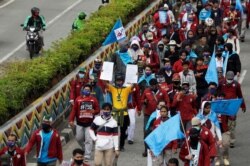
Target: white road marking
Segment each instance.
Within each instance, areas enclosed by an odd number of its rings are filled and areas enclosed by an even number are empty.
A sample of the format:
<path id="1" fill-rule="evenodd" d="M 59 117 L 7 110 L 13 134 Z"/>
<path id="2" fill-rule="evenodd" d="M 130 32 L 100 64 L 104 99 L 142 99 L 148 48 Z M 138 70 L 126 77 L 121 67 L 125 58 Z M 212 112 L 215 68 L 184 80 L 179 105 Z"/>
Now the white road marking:
<path id="1" fill-rule="evenodd" d="M 247 72 L 247 70 L 244 70 L 240 76 L 239 81 L 239 82 L 241 85 L 243 81 Z"/>
<path id="2" fill-rule="evenodd" d="M 47 23 L 47 27 L 48 27 L 60 18 L 65 14 L 68 12 L 82 1 L 83 0 L 79 0 L 77 1 L 63 11 Z M 27 41 L 24 41 L 13 50 L 2 58 L 0 59 L 0 63 L 4 62 L 6 60 L 14 54 L 20 49 L 24 46 L 25 46 L 26 42 Z M 15 0 L 11 0 L 13 1 Z"/>
<path id="3" fill-rule="evenodd" d="M 0 6 L 0 9 L 5 7 L 10 4 L 14 2 L 16 0 L 11 0 L 7 2 Z"/>

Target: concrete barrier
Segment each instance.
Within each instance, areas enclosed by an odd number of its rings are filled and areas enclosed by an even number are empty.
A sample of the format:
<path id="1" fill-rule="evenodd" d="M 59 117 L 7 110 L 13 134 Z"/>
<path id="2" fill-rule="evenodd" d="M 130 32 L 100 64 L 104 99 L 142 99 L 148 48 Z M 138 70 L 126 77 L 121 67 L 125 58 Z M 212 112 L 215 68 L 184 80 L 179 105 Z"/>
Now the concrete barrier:
<path id="1" fill-rule="evenodd" d="M 104 60 L 110 56 L 117 48 L 117 43 L 111 45 L 99 48 L 98 50 L 94 52 L 91 56 L 72 72 L 68 75 L 50 90 L 17 115 L 0 127 L 0 148 L 6 145 L 7 136 L 9 132 L 14 132 L 18 135 L 19 141 L 21 146 L 24 146 L 28 141 L 33 131 L 40 127 L 40 123 L 42 118 L 46 113 L 52 115 L 54 123 L 60 123 L 63 115 L 69 113 L 70 109 L 68 109 L 70 104 L 69 102 L 70 84 L 71 80 L 75 79 L 80 67 L 84 67 L 90 69 L 93 65 L 93 61 L 98 57 Z M 158 9 L 159 3 L 160 5 L 160 0 L 156 0 L 150 5 L 142 12 L 131 21 L 126 27 L 126 33 L 129 38 L 137 34 L 143 22 L 147 21 L 151 18 L 151 14 Z"/>

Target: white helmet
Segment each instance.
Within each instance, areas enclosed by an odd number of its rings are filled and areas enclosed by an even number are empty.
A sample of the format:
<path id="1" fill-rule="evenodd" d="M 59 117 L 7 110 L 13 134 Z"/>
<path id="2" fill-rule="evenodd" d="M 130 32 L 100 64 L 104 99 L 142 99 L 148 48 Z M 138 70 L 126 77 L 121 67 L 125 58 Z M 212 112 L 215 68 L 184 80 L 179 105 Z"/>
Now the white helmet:
<path id="1" fill-rule="evenodd" d="M 207 26 L 212 26 L 214 24 L 214 20 L 211 18 L 206 18 L 205 23 Z"/>

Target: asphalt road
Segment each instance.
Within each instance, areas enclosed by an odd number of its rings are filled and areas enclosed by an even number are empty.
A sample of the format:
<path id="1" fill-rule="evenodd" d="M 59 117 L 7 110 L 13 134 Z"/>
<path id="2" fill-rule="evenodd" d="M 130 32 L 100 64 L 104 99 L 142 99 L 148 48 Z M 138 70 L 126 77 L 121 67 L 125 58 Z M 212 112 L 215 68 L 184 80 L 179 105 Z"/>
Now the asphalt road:
<path id="1" fill-rule="evenodd" d="M 40 14 L 45 16 L 48 28 L 43 34 L 45 43 L 45 49 L 48 49 L 51 45 L 51 43 L 62 38 L 66 37 L 70 32 L 73 21 L 77 16 L 80 11 L 84 11 L 88 15 L 92 12 L 97 10 L 101 4 L 101 0 L 43 0 L 4 0 L 0 2 L 0 59 L 0 63 L 4 62 L 8 56 L 8 60 L 18 59 L 29 59 L 28 53 L 25 49 L 25 38 L 26 32 L 21 29 L 20 24 L 24 22 L 26 16 L 30 15 L 30 9 L 35 6 L 40 8 Z"/>

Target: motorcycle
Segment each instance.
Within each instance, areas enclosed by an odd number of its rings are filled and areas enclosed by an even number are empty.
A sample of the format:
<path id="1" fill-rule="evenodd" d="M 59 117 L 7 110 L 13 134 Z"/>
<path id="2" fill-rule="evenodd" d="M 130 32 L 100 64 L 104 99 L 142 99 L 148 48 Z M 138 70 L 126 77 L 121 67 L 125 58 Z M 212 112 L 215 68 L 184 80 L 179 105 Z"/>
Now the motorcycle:
<path id="1" fill-rule="evenodd" d="M 38 52 L 40 52 L 42 48 L 39 37 L 39 30 L 41 30 L 35 27 L 31 26 L 26 28 L 25 29 L 23 29 L 27 31 L 26 36 L 26 42 L 27 48 L 29 52 L 30 58 L 31 60 L 34 56 L 35 55 L 40 53 Z M 21 27 L 23 27 L 23 24 L 21 24 Z"/>

